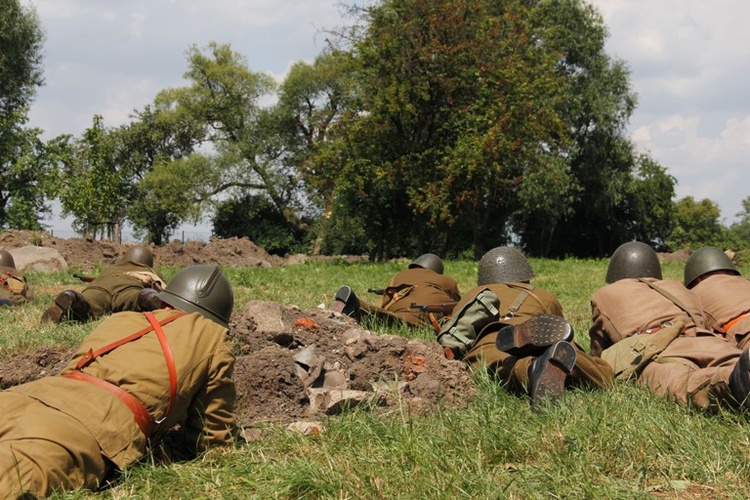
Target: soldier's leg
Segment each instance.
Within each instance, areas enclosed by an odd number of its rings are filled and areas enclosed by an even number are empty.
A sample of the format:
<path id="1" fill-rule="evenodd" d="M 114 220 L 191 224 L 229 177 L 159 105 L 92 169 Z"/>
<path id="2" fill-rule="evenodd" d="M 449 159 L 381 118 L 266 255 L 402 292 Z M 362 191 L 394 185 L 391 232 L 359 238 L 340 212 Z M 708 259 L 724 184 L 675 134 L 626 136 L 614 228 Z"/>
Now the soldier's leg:
<path id="1" fill-rule="evenodd" d="M 112 304 L 113 298 L 110 292 L 107 290 L 98 286 L 88 286 L 80 293 L 90 306 L 90 315 L 92 319 L 96 319 L 104 315 L 112 312 Z"/>
<path id="2" fill-rule="evenodd" d="M 56 323 L 66 320 L 79 321 L 84 322 L 92 318 L 92 310 L 91 306 L 81 293 L 71 290 L 64 290 L 57 295 L 53 303 L 42 315 L 42 322 L 49 321 Z"/>
<path id="3" fill-rule="evenodd" d="M 5 391 L 0 399 L 5 414 L 0 427 L 0 494 L 29 493 L 38 497 L 46 496 L 59 489 L 96 488 L 105 476 L 108 466 L 94 437 L 76 420 L 27 396 Z"/>
<path id="4" fill-rule="evenodd" d="M 716 408 L 721 402 L 734 404 L 734 399 L 729 388 L 729 378 L 741 352 L 724 340 L 714 337 L 678 337 L 656 359 L 645 367 L 638 379 L 638 383 L 647 387 L 660 396 L 670 398 L 682 403 L 689 403 L 701 408 Z"/>
<path id="5" fill-rule="evenodd" d="M 575 387 L 585 387 L 603 389 L 610 387 L 614 379 L 614 373 L 612 368 L 606 361 L 599 357 L 595 357 L 586 353 L 575 343 L 577 355 L 575 365 L 568 378 L 567 385 Z"/>

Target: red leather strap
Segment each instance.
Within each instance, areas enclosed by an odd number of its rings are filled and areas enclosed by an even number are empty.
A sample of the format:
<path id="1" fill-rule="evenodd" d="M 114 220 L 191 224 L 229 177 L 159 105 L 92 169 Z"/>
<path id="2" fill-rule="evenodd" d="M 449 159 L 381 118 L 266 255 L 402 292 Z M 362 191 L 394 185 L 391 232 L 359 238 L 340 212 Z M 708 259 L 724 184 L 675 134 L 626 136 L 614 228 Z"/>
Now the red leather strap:
<path id="1" fill-rule="evenodd" d="M 91 349 L 76 363 L 76 369 L 66 374 L 67 378 L 85 381 L 104 389 L 116 395 L 132 412 L 138 425 L 146 437 L 152 437 L 156 432 L 159 424 L 163 422 L 169 414 L 176 395 L 177 385 L 177 375 L 172 352 L 162 328 L 165 325 L 187 314 L 186 312 L 180 312 L 161 321 L 157 320 L 151 311 L 143 313 L 149 322 L 149 326 L 135 333 L 101 348 L 95 351 Z M 162 418 L 156 421 L 152 418 L 143 404 L 134 396 L 117 386 L 106 381 L 83 372 L 83 368 L 90 364 L 96 358 L 143 336 L 153 330 L 155 331 L 165 357 L 170 380 L 170 392 L 166 410 Z"/>
<path id="2" fill-rule="evenodd" d="M 137 424 L 146 437 L 150 437 L 153 435 L 155 428 L 154 422 L 145 406 L 134 396 L 117 386 L 108 382 L 78 370 L 74 370 L 63 375 L 67 378 L 87 382 L 112 393 L 120 399 L 130 410 L 133 414 Z"/>
<path id="3" fill-rule="evenodd" d="M 162 329 L 162 325 L 154 316 L 152 312 L 145 312 L 144 314 L 149 321 L 155 331 L 161 345 L 165 358 L 168 370 L 170 381 L 170 390 L 168 404 L 162 419 L 161 419 L 155 423 L 159 424 L 164 421 L 170 413 L 176 393 L 177 387 L 177 376 L 173 356 L 168 342 Z"/>

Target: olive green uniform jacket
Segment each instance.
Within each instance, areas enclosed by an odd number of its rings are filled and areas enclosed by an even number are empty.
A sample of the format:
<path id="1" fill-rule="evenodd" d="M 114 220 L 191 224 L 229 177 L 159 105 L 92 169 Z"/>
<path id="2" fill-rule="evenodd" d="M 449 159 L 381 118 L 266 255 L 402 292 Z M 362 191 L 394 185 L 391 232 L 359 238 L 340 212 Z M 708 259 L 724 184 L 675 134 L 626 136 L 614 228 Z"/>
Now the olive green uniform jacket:
<path id="1" fill-rule="evenodd" d="M 379 307 L 360 300 L 360 309 L 367 314 L 375 315 L 387 321 L 393 321 L 404 322 L 410 326 L 419 327 L 427 326 L 431 324 L 427 313 L 411 308 L 412 303 L 424 305 L 435 305 L 457 302 L 460 298 L 457 282 L 452 278 L 424 268 L 412 268 L 400 272 L 391 279 L 386 289 L 394 291 L 384 295 Z M 438 320 L 442 318 L 442 314 L 437 313 L 434 317 Z"/>
<path id="2" fill-rule="evenodd" d="M 642 280 L 632 279 L 623 279 L 607 285 L 596 292 L 591 299 L 592 325 L 590 330 L 591 352 L 598 355 L 605 349 L 630 336 L 658 329 L 666 322 L 684 321 L 685 327 L 682 332 L 655 360 L 648 364 L 638 376 L 637 382 L 649 388 L 658 395 L 705 408 L 713 408 L 723 401 L 731 401 L 728 383 L 729 377 L 741 351 L 707 329 L 700 299 L 678 281 L 647 278 Z M 669 298 L 653 287 L 663 290 L 673 298 Z"/>
<path id="3" fill-rule="evenodd" d="M 138 304 L 138 297 L 141 291 L 146 288 L 152 288 L 161 291 L 166 285 L 151 267 L 142 264 L 125 261 L 106 267 L 81 293 L 91 307 L 91 319 L 96 319 L 105 314 L 126 311 L 140 311 Z"/>
<path id="4" fill-rule="evenodd" d="M 114 394 L 87 382 L 58 376 L 49 376 L 33 382 L 10 388 L 0 394 L 0 406 L 4 414 L 0 424 L 0 498 L 21 491 L 42 496 L 56 489 L 96 488 L 113 466 L 122 469 L 143 458 L 147 451 L 147 441 L 129 408 Z M 234 359 L 227 342 L 225 328 L 197 313 L 191 313 L 162 327 L 174 360 L 177 378 L 176 396 L 169 414 L 165 416 L 170 392 L 170 379 L 164 353 L 155 332 L 151 332 L 95 359 L 83 371 L 117 386 L 136 397 L 155 420 L 166 419 L 158 428 L 163 432 L 179 423 L 197 452 L 211 445 L 223 445 L 233 441 L 236 430 L 234 410 L 235 388 L 232 378 Z M 91 350 L 96 350 L 128 336 L 148 326 L 148 319 L 141 313 L 125 312 L 110 316 L 84 340 L 71 362 L 60 374 L 74 370 L 78 359 Z M 158 321 L 180 312 L 166 309 L 153 312 Z"/>
<path id="5" fill-rule="evenodd" d="M 0 299 L 9 301 L 14 305 L 19 305 L 29 301 L 34 300 L 34 295 L 25 277 L 19 271 L 12 267 L 0 266 Z"/>
<path id="6" fill-rule="evenodd" d="M 481 291 L 488 287 L 500 300 L 500 320 L 486 328 L 462 359 L 474 369 L 484 365 L 513 392 L 526 393 L 528 385 L 528 369 L 533 357 L 529 356 L 518 358 L 496 348 L 497 333 L 500 327 L 509 324 L 521 324 L 533 317 L 542 314 L 552 314 L 564 317 L 562 305 L 556 297 L 546 290 L 524 283 L 503 283 L 478 286 L 466 293 L 454 310 L 458 310 L 471 300 Z M 613 382 L 613 369 L 601 359 L 587 355 L 579 346 L 575 345 L 577 353 L 576 364 L 565 385 L 588 386 L 604 388 Z M 518 307 L 512 316 L 508 310 L 514 305 Z"/>

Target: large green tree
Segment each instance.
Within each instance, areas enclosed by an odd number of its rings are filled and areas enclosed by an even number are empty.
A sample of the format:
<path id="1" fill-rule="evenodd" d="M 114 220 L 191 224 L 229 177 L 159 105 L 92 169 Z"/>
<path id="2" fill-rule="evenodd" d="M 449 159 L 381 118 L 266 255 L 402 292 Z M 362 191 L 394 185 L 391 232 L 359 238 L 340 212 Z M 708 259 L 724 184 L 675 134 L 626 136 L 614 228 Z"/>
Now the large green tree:
<path id="1" fill-rule="evenodd" d="M 323 160 L 338 163 L 337 191 L 333 219 L 359 220 L 367 230 L 369 250 L 374 257 L 419 253 L 428 250 L 440 253 L 458 252 L 474 246 L 479 251 L 507 240 L 510 216 L 519 206 L 518 194 L 527 175 L 546 183 L 545 165 L 557 164 L 566 151 L 567 134 L 558 112 L 568 84 L 554 69 L 558 54 L 547 49 L 533 30 L 532 13 L 522 1 L 430 0 L 385 1 L 359 12 L 363 29 L 351 44 L 360 95 L 358 106 L 342 126 Z M 561 170 L 556 181 L 558 199 L 539 212 L 564 206 L 572 186 L 567 173 Z"/>
<path id="2" fill-rule="evenodd" d="M 572 146 L 565 159 L 566 167 L 576 189 L 569 193 L 571 203 L 553 219 L 556 224 L 555 230 L 551 235 L 540 217 L 528 217 L 529 203 L 525 208 L 515 229 L 524 236 L 524 243 L 531 252 L 538 255 L 565 256 L 600 256 L 608 254 L 624 241 L 634 239 L 663 242 L 669 230 L 675 179 L 647 155 L 637 152 L 624 132 L 637 101 L 629 82 L 629 71 L 624 61 L 611 58 L 604 49 L 608 33 L 601 16 L 595 8 L 582 0 L 541 0 L 534 2 L 534 21 L 547 46 L 559 53 L 556 69 L 568 83 L 567 98 L 561 101 L 559 112 L 568 125 Z M 552 190 L 540 191 L 531 204 L 546 203 L 545 198 L 556 191 L 551 184 Z"/>
<path id="3" fill-rule="evenodd" d="M 695 249 L 702 246 L 709 245 L 722 247 L 725 240 L 725 229 L 720 222 L 720 210 L 717 204 L 709 199 L 696 200 L 690 195 L 676 201 L 674 208 L 675 212 L 674 216 L 675 226 L 666 243 L 670 250 L 689 249 Z"/>
<path id="4" fill-rule="evenodd" d="M 44 34 L 35 11 L 30 7 L 24 6 L 17 0 L 0 0 L 0 228 L 9 226 L 31 228 L 38 226 L 39 213 L 45 211 L 44 196 L 48 189 L 45 181 L 48 177 L 49 164 L 41 158 L 43 146 L 39 138 L 41 130 L 24 128 L 29 107 L 39 86 L 43 84 L 42 70 Z"/>

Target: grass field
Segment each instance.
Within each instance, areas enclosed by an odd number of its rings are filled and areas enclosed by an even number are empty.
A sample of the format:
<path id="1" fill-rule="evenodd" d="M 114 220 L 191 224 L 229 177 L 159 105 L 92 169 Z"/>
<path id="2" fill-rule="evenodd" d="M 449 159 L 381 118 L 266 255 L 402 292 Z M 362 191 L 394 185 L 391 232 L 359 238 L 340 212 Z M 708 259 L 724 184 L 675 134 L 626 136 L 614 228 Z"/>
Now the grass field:
<path id="1" fill-rule="evenodd" d="M 79 492 L 60 494 L 55 498 L 367 498 L 748 498 L 750 490 L 750 435 L 747 416 L 734 413 L 710 414 L 657 398 L 644 389 L 625 383 L 603 392 L 569 391 L 555 407 L 532 413 L 528 399 L 511 396 L 481 373 L 475 377 L 481 395 L 464 411 L 440 411 L 418 418 L 402 408 L 383 418 L 358 410 L 324 421 L 327 431 L 312 438 L 269 425 L 261 427 L 261 439 L 232 449 L 213 450 L 191 462 L 163 465 L 147 462 L 127 470 L 119 484 L 98 493 Z M 366 288 L 383 286 L 405 263 L 347 264 L 342 262 L 263 269 L 225 269 L 235 289 L 235 309 L 252 299 L 276 301 L 305 308 L 330 303 L 337 286 L 346 283 L 373 301 Z M 35 303 L 1 312 L 0 358 L 46 345 L 75 345 L 97 324 L 40 326 L 38 318 L 60 289 L 83 287 L 67 274 L 27 273 L 38 297 Z M 588 347 L 589 297 L 602 285 L 607 263 L 603 260 L 570 260 L 531 260 L 538 276 L 533 283 L 558 295 L 579 343 Z M 457 279 L 462 292 L 475 286 L 476 262 L 448 261 L 445 272 Z M 682 264 L 664 263 L 664 277 L 682 279 Z M 430 331 L 410 332 L 404 329 L 395 333 L 432 339 Z M 178 269 L 160 269 L 168 280 Z M 386 332 L 382 325 L 371 324 L 370 329 Z"/>

